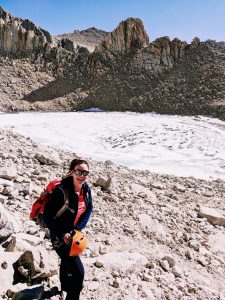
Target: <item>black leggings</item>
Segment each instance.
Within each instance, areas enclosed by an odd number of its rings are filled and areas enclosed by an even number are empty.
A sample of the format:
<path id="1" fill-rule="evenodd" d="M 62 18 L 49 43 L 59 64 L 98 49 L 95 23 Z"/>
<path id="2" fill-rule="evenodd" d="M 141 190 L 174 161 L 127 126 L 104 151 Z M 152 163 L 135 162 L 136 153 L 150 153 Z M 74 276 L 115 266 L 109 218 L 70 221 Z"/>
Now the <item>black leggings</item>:
<path id="1" fill-rule="evenodd" d="M 77 256 L 71 257 L 67 255 L 66 251 L 57 251 L 61 259 L 60 270 L 60 276 L 61 288 L 62 290 L 67 292 L 67 295 L 66 300 L 79 300 L 79 296 L 83 286 L 84 274 L 84 269 L 83 265 L 79 256 Z M 64 250 L 60 247 L 61 249 L 59 250 Z"/>

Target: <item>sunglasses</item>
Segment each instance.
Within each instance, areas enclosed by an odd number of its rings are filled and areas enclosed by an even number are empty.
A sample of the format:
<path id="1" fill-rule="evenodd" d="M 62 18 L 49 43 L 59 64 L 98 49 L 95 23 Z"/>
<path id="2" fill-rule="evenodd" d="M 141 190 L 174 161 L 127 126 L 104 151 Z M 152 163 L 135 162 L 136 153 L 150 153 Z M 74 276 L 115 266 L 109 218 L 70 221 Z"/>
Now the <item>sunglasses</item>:
<path id="1" fill-rule="evenodd" d="M 88 176 L 89 172 L 90 171 L 85 170 L 81 170 L 78 169 L 74 170 L 72 172 L 77 175 L 79 176 L 83 175 L 84 176 Z"/>

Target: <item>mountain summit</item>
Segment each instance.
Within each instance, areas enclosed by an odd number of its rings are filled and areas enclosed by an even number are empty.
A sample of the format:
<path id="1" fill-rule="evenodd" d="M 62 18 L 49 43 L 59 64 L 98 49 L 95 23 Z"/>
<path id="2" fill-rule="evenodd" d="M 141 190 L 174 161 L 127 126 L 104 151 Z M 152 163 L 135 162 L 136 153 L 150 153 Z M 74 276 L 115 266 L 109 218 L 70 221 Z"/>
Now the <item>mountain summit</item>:
<path id="1" fill-rule="evenodd" d="M 109 52 L 115 54 L 122 52 L 127 52 L 133 48 L 140 48 L 148 45 L 149 41 L 148 35 L 145 31 L 142 21 L 139 19 L 129 18 L 126 20 L 121 22 L 115 30 L 109 34 L 107 36 L 97 48 L 97 51 L 102 52 Z"/>
<path id="2" fill-rule="evenodd" d="M 96 46 L 102 42 L 102 40 L 104 40 L 108 33 L 108 32 L 101 30 L 98 29 L 94 27 L 90 28 L 87 28 L 89 29 L 78 31 L 80 30 L 74 30 L 74 32 L 72 33 L 67 33 L 56 36 L 55 38 L 59 40 L 63 40 L 67 39 L 72 41 L 75 44 L 73 45 L 77 45 L 81 47 L 85 47 L 91 52 L 93 52 L 94 51 Z"/>

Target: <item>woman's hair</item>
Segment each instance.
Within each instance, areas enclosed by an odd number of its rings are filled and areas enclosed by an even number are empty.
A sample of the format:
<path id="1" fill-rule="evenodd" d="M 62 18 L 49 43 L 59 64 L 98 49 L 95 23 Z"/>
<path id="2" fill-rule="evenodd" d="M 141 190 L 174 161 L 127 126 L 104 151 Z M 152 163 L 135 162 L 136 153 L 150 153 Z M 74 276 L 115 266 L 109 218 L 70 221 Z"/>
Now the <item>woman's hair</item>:
<path id="1" fill-rule="evenodd" d="M 86 164 L 88 167 L 89 169 L 89 165 L 87 161 L 83 159 L 77 158 L 75 159 L 73 159 L 70 164 L 69 171 L 70 171 L 74 170 L 75 166 L 82 164 Z"/>

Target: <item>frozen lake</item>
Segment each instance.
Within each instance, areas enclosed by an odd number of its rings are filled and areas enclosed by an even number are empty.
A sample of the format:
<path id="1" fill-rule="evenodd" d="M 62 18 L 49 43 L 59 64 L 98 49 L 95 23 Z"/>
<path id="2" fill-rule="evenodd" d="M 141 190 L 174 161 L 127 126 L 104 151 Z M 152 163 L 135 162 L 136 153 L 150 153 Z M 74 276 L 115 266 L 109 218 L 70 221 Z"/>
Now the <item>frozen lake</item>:
<path id="1" fill-rule="evenodd" d="M 180 176 L 193 176 L 197 178 L 210 179 L 214 179 L 218 178 L 225 179 L 225 123 L 217 119 L 202 117 L 192 117 L 170 116 L 147 113 L 145 114 L 134 113 L 104 112 L 85 112 L 51 113 L 41 113 L 33 112 L 31 113 L 5 114 L 0 114 L 0 128 L 8 129 L 30 137 L 37 142 L 51 145 L 58 148 L 62 148 L 74 151 L 79 155 L 99 160 L 108 160 L 137 169 L 147 169 L 159 173 L 174 174 Z"/>

